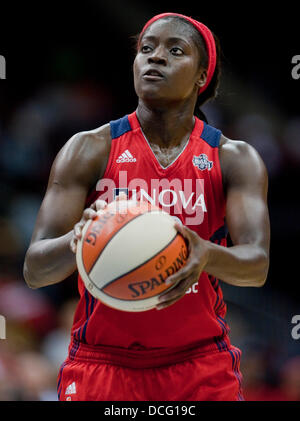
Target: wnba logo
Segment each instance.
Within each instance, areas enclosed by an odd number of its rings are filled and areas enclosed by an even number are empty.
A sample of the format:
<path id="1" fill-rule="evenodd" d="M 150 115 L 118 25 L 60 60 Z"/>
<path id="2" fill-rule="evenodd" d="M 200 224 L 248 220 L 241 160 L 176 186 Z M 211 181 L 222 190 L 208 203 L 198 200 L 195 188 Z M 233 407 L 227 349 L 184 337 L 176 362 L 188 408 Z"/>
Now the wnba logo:
<path id="1" fill-rule="evenodd" d="M 6 61 L 4 56 L 0 55 L 0 79 L 6 79 Z"/>
<path id="2" fill-rule="evenodd" d="M 0 339 L 6 339 L 6 320 L 4 316 L 0 315 Z"/>

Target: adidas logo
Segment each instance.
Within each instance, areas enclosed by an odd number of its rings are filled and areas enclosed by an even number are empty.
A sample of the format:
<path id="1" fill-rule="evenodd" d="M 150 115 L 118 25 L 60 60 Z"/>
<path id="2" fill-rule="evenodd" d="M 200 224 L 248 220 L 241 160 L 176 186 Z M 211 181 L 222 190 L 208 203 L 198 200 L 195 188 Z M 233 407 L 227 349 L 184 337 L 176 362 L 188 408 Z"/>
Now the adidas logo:
<path id="1" fill-rule="evenodd" d="M 74 381 L 73 383 L 72 383 L 66 388 L 65 395 L 74 394 L 76 394 L 76 386 Z"/>
<path id="2" fill-rule="evenodd" d="M 131 153 L 130 153 L 128 149 L 121 155 L 120 155 L 116 161 L 117 163 L 132 162 L 136 162 L 136 157 L 135 159 Z"/>

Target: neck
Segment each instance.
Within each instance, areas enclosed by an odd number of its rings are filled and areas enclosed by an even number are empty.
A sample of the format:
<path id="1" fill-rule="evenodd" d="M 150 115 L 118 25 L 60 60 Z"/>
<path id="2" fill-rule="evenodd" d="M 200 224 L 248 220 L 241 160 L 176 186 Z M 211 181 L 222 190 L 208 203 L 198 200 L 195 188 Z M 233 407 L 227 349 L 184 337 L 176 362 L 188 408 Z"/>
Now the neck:
<path id="1" fill-rule="evenodd" d="M 136 111 L 137 117 L 144 133 L 151 144 L 156 144 L 163 147 L 174 146 L 178 145 L 189 136 L 193 129 L 195 121 L 191 107 L 181 106 L 177 107 L 155 108 L 149 107 L 141 100 L 140 100 Z"/>

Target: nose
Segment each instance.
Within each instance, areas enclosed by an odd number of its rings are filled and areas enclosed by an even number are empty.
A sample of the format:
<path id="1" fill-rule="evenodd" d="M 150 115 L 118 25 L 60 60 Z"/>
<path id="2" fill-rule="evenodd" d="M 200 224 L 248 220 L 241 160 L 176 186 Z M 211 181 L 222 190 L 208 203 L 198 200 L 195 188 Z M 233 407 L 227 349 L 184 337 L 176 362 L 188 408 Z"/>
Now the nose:
<path id="1" fill-rule="evenodd" d="M 167 60 L 164 52 L 162 48 L 161 48 L 158 47 L 153 50 L 151 55 L 148 58 L 148 63 L 151 64 L 156 64 L 165 65 L 167 64 Z"/>

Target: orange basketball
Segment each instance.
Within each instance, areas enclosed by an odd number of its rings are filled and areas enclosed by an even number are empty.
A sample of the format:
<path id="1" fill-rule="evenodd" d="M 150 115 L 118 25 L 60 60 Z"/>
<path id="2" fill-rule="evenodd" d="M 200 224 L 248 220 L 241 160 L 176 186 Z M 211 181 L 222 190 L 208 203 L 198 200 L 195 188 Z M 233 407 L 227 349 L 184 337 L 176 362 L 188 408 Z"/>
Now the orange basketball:
<path id="1" fill-rule="evenodd" d="M 96 219 L 88 221 L 83 229 L 82 238 L 78 243 L 76 256 L 79 273 L 86 287 L 91 294 L 105 304 L 113 308 L 125 311 L 134 312 L 150 310 L 158 304 L 158 297 L 164 291 L 173 287 L 165 284 L 166 278 L 176 272 L 185 265 L 188 255 L 188 250 L 184 238 L 174 227 L 175 219 L 167 213 L 145 201 L 138 202 L 134 201 L 121 200 L 110 203 L 104 210 L 99 211 Z"/>

